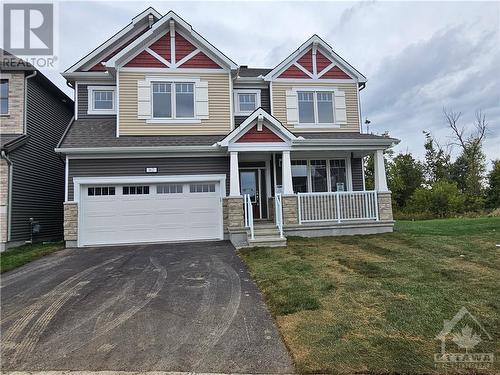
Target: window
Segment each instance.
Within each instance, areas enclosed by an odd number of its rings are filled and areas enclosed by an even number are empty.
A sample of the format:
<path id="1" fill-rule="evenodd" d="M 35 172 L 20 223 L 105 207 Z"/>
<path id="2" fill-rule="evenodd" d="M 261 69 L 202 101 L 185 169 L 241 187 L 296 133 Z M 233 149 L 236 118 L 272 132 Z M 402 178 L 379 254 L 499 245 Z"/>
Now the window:
<path id="1" fill-rule="evenodd" d="M 291 162 L 292 178 L 293 190 L 295 193 L 300 192 L 307 192 L 307 188 L 308 182 L 307 184 L 308 177 L 307 164 L 307 160 L 292 160 Z"/>
<path id="2" fill-rule="evenodd" d="M 97 110 L 111 110 L 113 107 L 113 93 L 114 92 L 110 91 L 101 90 L 97 91 L 98 90 L 94 91 L 94 109 Z"/>
<path id="3" fill-rule="evenodd" d="M 297 93 L 299 117 L 299 124 L 334 124 L 334 109 L 333 92 L 327 91 L 299 91 Z"/>
<path id="4" fill-rule="evenodd" d="M 328 191 L 327 178 L 327 173 L 326 160 L 310 160 L 311 180 L 311 184 L 312 192 L 324 192 Z"/>
<path id="5" fill-rule="evenodd" d="M 345 160 L 330 160 L 330 168 L 331 190 L 334 191 L 343 191 L 347 190 L 346 187 L 346 171 Z"/>
<path id="6" fill-rule="evenodd" d="M 157 185 L 157 194 L 172 194 L 183 193 L 183 185 L 181 184 L 160 184 L 162 185 Z"/>
<path id="7" fill-rule="evenodd" d="M 123 186 L 122 190 L 122 194 L 125 195 L 145 195 L 149 194 L 149 186 Z"/>
<path id="8" fill-rule="evenodd" d="M 194 83 L 182 82 L 183 83 L 162 82 L 154 82 L 152 86 L 153 118 L 165 118 L 169 119 L 180 118 L 194 118 Z"/>
<path id="9" fill-rule="evenodd" d="M 260 90 L 236 89 L 234 92 L 234 97 L 235 115 L 247 115 L 251 113 L 256 109 L 261 106 L 260 95 Z"/>
<path id="10" fill-rule="evenodd" d="M 9 113 L 9 105 L 8 101 L 9 93 L 9 81 L 6 79 L 1 79 L 0 82 L 0 113 L 1 115 L 5 115 Z"/>
<path id="11" fill-rule="evenodd" d="M 110 115 L 116 113 L 115 106 L 115 86 L 88 86 L 88 114 L 103 115 Z"/>
<path id="12" fill-rule="evenodd" d="M 110 196 L 115 195 L 115 187 L 108 187 L 104 186 L 106 187 L 88 187 L 87 192 L 88 196 Z"/>
<path id="13" fill-rule="evenodd" d="M 190 184 L 190 192 L 193 193 L 198 193 L 215 192 L 215 184 L 213 183 L 210 183 L 206 184 Z"/>

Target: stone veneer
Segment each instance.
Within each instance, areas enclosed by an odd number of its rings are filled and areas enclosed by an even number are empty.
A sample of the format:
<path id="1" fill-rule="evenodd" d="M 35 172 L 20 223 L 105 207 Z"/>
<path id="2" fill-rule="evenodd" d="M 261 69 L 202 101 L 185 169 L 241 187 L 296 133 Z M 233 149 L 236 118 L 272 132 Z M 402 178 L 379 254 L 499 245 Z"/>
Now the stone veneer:
<path id="1" fill-rule="evenodd" d="M 64 205 L 64 240 L 68 242 L 69 241 L 77 241 L 78 235 L 78 204 L 75 202 L 65 202 Z"/>
<path id="2" fill-rule="evenodd" d="M 4 115 L 0 115 L 1 126 L 0 127 L 0 134 L 23 134 L 24 130 L 24 118 L 23 120 L 24 112 L 24 72 L 17 72 L 1 73 L 0 75 L 1 79 L 7 79 L 9 87 L 8 106 L 8 114 Z"/>
<path id="3" fill-rule="evenodd" d="M 298 199 L 297 195 L 284 195 L 282 196 L 283 222 L 284 226 L 298 224 Z"/>
<path id="4" fill-rule="evenodd" d="M 377 196 L 378 198 L 379 220 L 384 221 L 392 221 L 393 219 L 392 205 L 391 192 L 378 192 Z"/>
<path id="5" fill-rule="evenodd" d="M 225 197 L 224 200 L 224 227 L 230 229 L 239 229 L 244 227 L 244 216 L 243 197 Z"/>

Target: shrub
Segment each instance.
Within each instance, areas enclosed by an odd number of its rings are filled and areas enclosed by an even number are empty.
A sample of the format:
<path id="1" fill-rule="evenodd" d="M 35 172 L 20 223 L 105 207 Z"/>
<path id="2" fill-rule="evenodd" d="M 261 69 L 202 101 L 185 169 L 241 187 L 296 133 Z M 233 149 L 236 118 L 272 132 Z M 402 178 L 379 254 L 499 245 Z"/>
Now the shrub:
<path id="1" fill-rule="evenodd" d="M 465 197 L 458 189 L 457 185 L 443 180 L 433 183 L 430 189 L 422 187 L 415 190 L 414 194 L 411 197 L 406 210 L 410 213 L 416 213 L 423 214 L 428 213 L 435 217 L 448 217 L 464 211 Z"/>

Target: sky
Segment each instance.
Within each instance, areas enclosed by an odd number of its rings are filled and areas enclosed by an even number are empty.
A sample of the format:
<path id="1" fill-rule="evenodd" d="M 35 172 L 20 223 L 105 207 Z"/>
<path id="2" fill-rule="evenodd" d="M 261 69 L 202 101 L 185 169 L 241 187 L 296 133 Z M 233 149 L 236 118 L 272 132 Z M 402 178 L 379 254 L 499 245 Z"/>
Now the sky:
<path id="1" fill-rule="evenodd" d="M 471 130 L 475 112 L 481 110 L 486 116 L 489 126 L 485 147 L 487 159 L 500 158 L 500 2 L 260 2 L 193 2 L 65 1 L 58 3 L 59 23 L 59 70 L 63 71 L 130 22 L 132 17 L 151 5 L 162 14 L 173 10 L 192 25 L 194 29 L 237 63 L 254 67 L 274 67 L 284 59 L 313 34 L 317 34 L 329 43 L 334 50 L 368 78 L 367 86 L 361 93 L 361 106 L 363 121 L 367 118 L 371 121 L 370 131 L 379 134 L 387 131 L 392 136 L 401 140 L 395 151 L 410 152 L 420 159 L 424 154 L 424 130 L 429 131 L 443 144 L 452 142 L 451 133 L 444 120 L 443 108 L 463 113 L 461 125 Z M 41 70 L 72 97 L 72 92 L 58 72 Z"/>

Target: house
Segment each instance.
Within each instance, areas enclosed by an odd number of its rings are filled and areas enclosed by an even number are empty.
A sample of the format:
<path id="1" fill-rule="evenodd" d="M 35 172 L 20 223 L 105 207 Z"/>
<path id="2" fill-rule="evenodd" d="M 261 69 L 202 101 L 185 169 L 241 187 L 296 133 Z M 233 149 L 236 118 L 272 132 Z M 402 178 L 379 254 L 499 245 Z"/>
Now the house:
<path id="1" fill-rule="evenodd" d="M 173 11 L 163 15 L 150 8 L 133 18 L 132 22 L 63 73 L 68 83 L 75 88 L 75 117 L 56 150 L 66 158 L 65 211 L 65 238 L 68 246 L 83 246 L 191 240 L 230 239 L 236 247 L 286 244 L 286 235 L 313 236 L 391 232 L 393 224 L 390 193 L 387 189 L 383 151 L 398 141 L 392 138 L 361 133 L 359 95 L 367 79 L 333 50 L 324 40 L 314 35 L 274 68 L 258 69 L 239 65 L 209 42 Z M 362 160 L 367 154 L 375 157 L 376 191 L 365 191 Z"/>
<path id="2" fill-rule="evenodd" d="M 73 101 L 39 71 L 31 65 L 5 51 L 0 50 L 0 145 L 1 149 L 0 168 L 1 185 L 0 190 L 0 250 L 23 244 L 27 241 L 59 240 L 63 238 L 64 160 L 53 151 L 60 139 L 73 115 Z"/>

